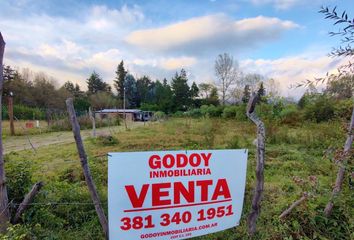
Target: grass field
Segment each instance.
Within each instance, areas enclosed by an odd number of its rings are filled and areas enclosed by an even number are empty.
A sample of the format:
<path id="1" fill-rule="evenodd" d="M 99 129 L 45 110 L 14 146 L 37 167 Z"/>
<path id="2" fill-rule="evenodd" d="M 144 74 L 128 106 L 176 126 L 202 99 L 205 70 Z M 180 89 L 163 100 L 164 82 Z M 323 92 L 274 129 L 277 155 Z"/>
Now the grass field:
<path id="1" fill-rule="evenodd" d="M 299 126 L 278 125 L 274 123 L 267 123 L 267 134 L 265 176 L 265 189 L 261 213 L 258 223 L 258 232 L 254 239 L 354 239 L 353 191 L 346 180 L 342 194 L 335 201 L 334 214 L 329 218 L 324 217 L 323 212 L 324 207 L 329 198 L 337 168 L 332 160 L 334 149 L 341 148 L 345 140 L 345 133 L 341 122 L 328 122 L 319 124 L 305 123 Z M 31 151 L 14 152 L 6 155 L 6 165 L 10 196 L 16 204 L 35 181 L 45 181 L 45 187 L 36 198 L 35 203 L 24 215 L 24 225 L 14 227 L 8 234 L 12 236 L 26 236 L 18 239 L 98 239 L 103 239 L 100 227 L 85 184 L 74 143 L 52 145 L 39 148 L 36 154 Z M 255 127 L 250 122 L 207 118 L 191 119 L 174 118 L 162 123 L 144 126 L 124 132 L 119 132 L 113 135 L 116 141 L 106 142 L 99 139 L 86 139 L 85 144 L 92 173 L 102 200 L 107 207 L 107 152 L 122 151 L 168 150 L 189 149 L 226 149 L 248 148 L 249 154 L 245 202 L 240 226 L 229 230 L 197 238 L 201 240 L 228 239 L 249 239 L 246 224 L 255 177 L 255 147 L 252 143 L 255 137 Z M 291 203 L 301 197 L 303 191 L 310 192 L 310 197 L 308 201 L 294 210 L 286 220 L 280 221 L 278 217 Z M 82 203 L 80 204 L 52 204 L 42 205 L 49 202 L 64 203 Z"/>
<path id="2" fill-rule="evenodd" d="M 15 135 L 24 135 L 29 134 L 29 135 L 45 133 L 46 132 L 48 132 L 48 126 L 46 121 L 40 121 L 39 124 L 40 127 L 38 129 L 36 126 L 36 121 L 27 120 L 29 121 L 24 120 L 20 120 L 18 121 L 14 121 Z M 3 136 L 5 137 L 10 136 L 10 122 L 7 120 L 3 121 L 2 122 Z M 34 128 L 26 128 L 26 123 L 33 123 Z"/>

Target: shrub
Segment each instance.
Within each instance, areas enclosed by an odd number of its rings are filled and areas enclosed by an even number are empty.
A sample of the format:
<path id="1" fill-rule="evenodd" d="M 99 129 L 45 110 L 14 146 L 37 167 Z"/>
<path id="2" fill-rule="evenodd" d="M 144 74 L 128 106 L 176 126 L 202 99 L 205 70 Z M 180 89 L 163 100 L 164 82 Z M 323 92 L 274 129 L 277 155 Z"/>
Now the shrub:
<path id="1" fill-rule="evenodd" d="M 94 139 L 94 142 L 99 145 L 105 146 L 109 146 L 118 144 L 119 142 L 117 138 L 111 135 L 100 135 L 98 136 Z"/>
<path id="2" fill-rule="evenodd" d="M 228 106 L 223 109 L 222 117 L 225 118 L 234 118 L 236 117 L 236 113 L 237 107 L 235 106 Z"/>
<path id="3" fill-rule="evenodd" d="M 185 113 L 189 116 L 192 117 L 197 118 L 202 116 L 201 110 L 197 108 L 195 109 L 193 109 Z"/>
<path id="4" fill-rule="evenodd" d="M 153 118 L 152 120 L 154 121 L 158 121 L 162 120 L 166 118 L 166 114 L 165 113 L 161 111 L 158 111 L 154 113 Z"/>
<path id="5" fill-rule="evenodd" d="M 221 116 L 223 111 L 223 107 L 221 106 L 215 107 L 217 106 L 211 105 L 205 105 L 201 106 L 200 110 L 202 115 L 205 116 L 215 117 L 219 117 Z"/>
<path id="6" fill-rule="evenodd" d="M 173 116 L 176 117 L 183 117 L 184 115 L 185 114 L 181 111 L 178 111 L 174 113 Z"/>
<path id="7" fill-rule="evenodd" d="M 334 108 L 334 102 L 330 98 L 325 95 L 321 95 L 311 104 L 307 105 L 305 108 L 305 118 L 308 120 L 312 120 L 317 122 L 327 121 L 333 118 L 335 109 Z"/>
<path id="8" fill-rule="evenodd" d="M 13 107 L 14 115 L 17 119 L 24 120 L 44 120 L 45 118 L 45 112 L 42 110 L 38 108 L 33 108 L 22 105 L 14 105 Z M 8 111 L 7 106 L 3 106 L 2 113 L 3 120 L 4 119 L 8 119 Z"/>
<path id="9" fill-rule="evenodd" d="M 297 125 L 300 121 L 301 123 L 301 115 L 296 106 L 294 105 L 288 105 L 279 113 L 279 117 L 281 121 L 281 123 L 293 125 Z"/>

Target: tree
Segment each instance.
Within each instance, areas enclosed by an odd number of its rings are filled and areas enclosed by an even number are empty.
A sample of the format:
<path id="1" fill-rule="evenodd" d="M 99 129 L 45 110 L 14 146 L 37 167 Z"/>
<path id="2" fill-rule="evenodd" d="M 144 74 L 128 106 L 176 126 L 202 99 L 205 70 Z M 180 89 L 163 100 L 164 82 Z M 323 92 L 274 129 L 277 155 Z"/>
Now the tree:
<path id="1" fill-rule="evenodd" d="M 259 74 L 255 73 L 250 73 L 252 74 L 245 74 L 247 75 L 243 77 L 242 82 L 243 85 L 248 85 L 252 93 L 256 91 L 258 85 L 261 81 L 263 78 L 263 76 Z"/>
<path id="2" fill-rule="evenodd" d="M 325 92 L 326 93 L 332 96 L 337 99 L 349 99 L 353 97 L 354 87 L 354 74 L 351 76 L 345 76 L 337 79 L 337 80 L 328 82 L 326 87 Z"/>
<path id="3" fill-rule="evenodd" d="M 99 74 L 94 71 L 87 80 L 88 94 L 93 94 L 97 93 L 101 91 L 110 93 L 111 92 L 111 88 L 108 84 L 103 81 L 99 75 Z"/>
<path id="4" fill-rule="evenodd" d="M 162 84 L 160 81 L 156 81 L 155 86 L 155 93 L 154 98 L 155 96 L 155 102 L 158 107 L 158 109 L 167 113 L 172 111 L 172 100 L 171 102 L 172 96 L 172 91 L 170 85 L 168 84 L 166 79 L 164 79 Z"/>
<path id="5" fill-rule="evenodd" d="M 266 94 L 266 90 L 265 90 L 263 82 L 261 82 L 259 86 L 259 88 L 257 92 L 258 97 L 259 95 L 259 100 L 262 102 L 266 102 L 266 97 L 265 99 Z"/>
<path id="6" fill-rule="evenodd" d="M 124 67 L 124 63 L 123 60 L 122 60 L 117 67 L 115 80 L 114 81 L 114 86 L 116 89 L 118 94 L 118 98 L 123 104 L 124 92 L 124 84 L 125 78 L 128 72 L 126 71 Z"/>
<path id="7" fill-rule="evenodd" d="M 192 99 L 196 98 L 197 96 L 198 98 L 199 93 L 199 89 L 196 83 L 194 81 L 191 86 L 190 92 L 191 94 Z"/>
<path id="8" fill-rule="evenodd" d="M 219 105 L 219 100 L 217 88 L 214 86 L 211 90 L 209 97 L 207 99 L 207 103 L 210 104 L 214 105 L 215 106 Z"/>
<path id="9" fill-rule="evenodd" d="M 245 85 L 243 93 L 242 102 L 247 104 L 251 96 L 250 86 L 249 85 Z"/>
<path id="10" fill-rule="evenodd" d="M 99 91 L 101 92 L 98 92 L 89 96 L 89 99 L 91 107 L 95 110 L 98 110 L 108 108 L 112 108 L 116 106 L 117 104 L 117 99 L 115 99 L 110 93 Z M 87 111 L 87 108 L 86 109 Z"/>
<path id="11" fill-rule="evenodd" d="M 323 82 L 328 81 L 327 82 L 337 81 L 343 77 L 348 77 L 353 78 L 354 70 L 354 49 L 351 45 L 354 41 L 354 19 L 347 15 L 346 11 L 343 11 L 341 15 L 337 13 L 337 7 L 335 7 L 331 10 L 327 7 L 322 7 L 319 12 L 324 14 L 326 19 L 332 19 L 335 21 L 334 25 L 340 24 L 344 27 L 337 32 L 330 32 L 330 36 L 341 36 L 341 42 L 347 46 L 340 45 L 339 47 L 333 49 L 330 55 L 333 57 L 345 57 L 349 58 L 349 62 L 345 64 L 338 67 L 338 73 L 334 74 L 329 74 L 324 78 L 316 79 L 316 82 L 322 81 Z M 354 115 L 354 105 L 353 107 L 351 120 L 349 126 L 347 137 L 344 147 L 340 164 L 338 171 L 336 180 L 335 185 L 333 189 L 331 198 L 327 204 L 324 211 L 325 215 L 329 216 L 331 213 L 334 205 L 333 200 L 339 193 L 341 190 L 345 175 L 346 166 L 351 150 L 353 139 Z M 307 85 L 312 81 L 308 81 L 304 84 L 300 84 L 297 86 Z"/>
<path id="12" fill-rule="evenodd" d="M 136 80 L 136 86 L 137 90 L 138 98 L 137 106 L 140 107 L 141 103 L 147 103 L 152 101 L 153 100 L 151 97 L 151 92 L 153 87 L 153 83 L 152 82 L 148 76 L 144 76 Z"/>
<path id="13" fill-rule="evenodd" d="M 203 98 L 207 99 L 209 96 L 211 92 L 211 91 L 214 87 L 214 85 L 212 84 L 206 83 L 202 83 L 198 85 L 200 92 Z"/>
<path id="14" fill-rule="evenodd" d="M 68 92 L 72 94 L 72 96 L 76 98 L 82 96 L 83 94 L 83 93 L 80 88 L 80 87 L 76 82 L 75 86 L 72 82 L 68 81 L 67 82 L 66 81 L 62 87 L 63 88 L 67 90 Z"/>
<path id="15" fill-rule="evenodd" d="M 233 57 L 226 53 L 222 54 L 220 54 L 215 62 L 215 72 L 217 77 L 219 81 L 219 87 L 222 94 L 222 105 L 226 105 L 225 104 L 228 98 L 228 92 L 230 89 L 230 87 L 238 81 L 240 77 L 241 73 L 238 67 L 238 62 L 234 63 L 233 58 Z"/>
<path id="16" fill-rule="evenodd" d="M 174 79 L 173 77 L 172 80 L 171 85 L 173 97 L 172 99 L 175 110 L 186 111 L 191 101 L 191 98 L 190 89 L 187 83 L 188 81 L 187 77 L 186 72 L 183 68 L 179 74 L 176 72 Z"/>
<path id="17" fill-rule="evenodd" d="M 125 93 L 126 107 L 129 108 L 136 108 L 138 105 L 138 93 L 135 79 L 131 74 L 127 74 L 125 78 L 124 85 Z"/>

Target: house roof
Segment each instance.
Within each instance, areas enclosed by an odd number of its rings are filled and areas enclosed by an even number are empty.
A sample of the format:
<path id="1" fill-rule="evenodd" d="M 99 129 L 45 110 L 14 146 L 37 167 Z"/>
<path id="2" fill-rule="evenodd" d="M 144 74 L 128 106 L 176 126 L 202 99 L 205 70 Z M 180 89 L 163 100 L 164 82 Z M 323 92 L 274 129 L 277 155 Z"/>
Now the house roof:
<path id="1" fill-rule="evenodd" d="M 142 111 L 138 109 L 124 109 L 126 110 L 122 109 L 104 109 L 96 111 L 96 113 L 141 113 Z"/>

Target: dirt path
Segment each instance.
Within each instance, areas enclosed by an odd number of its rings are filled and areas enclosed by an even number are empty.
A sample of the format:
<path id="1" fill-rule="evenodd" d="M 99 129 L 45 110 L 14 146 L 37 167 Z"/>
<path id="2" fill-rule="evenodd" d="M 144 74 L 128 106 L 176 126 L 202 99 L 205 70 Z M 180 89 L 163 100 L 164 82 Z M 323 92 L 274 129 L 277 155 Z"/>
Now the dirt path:
<path id="1" fill-rule="evenodd" d="M 29 135 L 30 140 L 36 149 L 37 148 L 44 146 L 55 144 L 61 144 L 74 142 L 73 133 L 70 131 L 65 131 L 61 132 L 56 132 L 46 133 L 38 135 Z M 3 141 L 4 154 L 14 151 L 19 151 L 29 149 L 31 149 L 31 145 L 30 145 L 27 136 L 15 136 L 13 137 L 6 137 Z M 123 126 L 118 126 L 108 127 L 96 129 L 97 134 L 103 134 L 116 133 L 125 130 L 124 124 Z M 82 130 L 81 133 L 83 139 L 91 136 L 92 130 Z M 145 124 L 142 122 L 132 122 L 129 124 L 129 128 L 135 128 L 139 126 L 143 126 Z"/>

